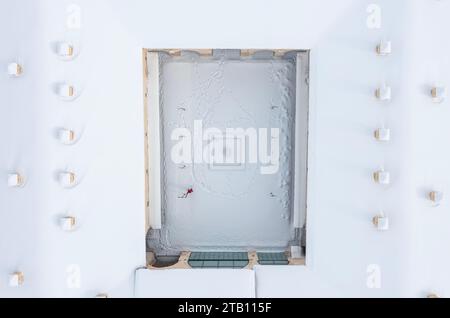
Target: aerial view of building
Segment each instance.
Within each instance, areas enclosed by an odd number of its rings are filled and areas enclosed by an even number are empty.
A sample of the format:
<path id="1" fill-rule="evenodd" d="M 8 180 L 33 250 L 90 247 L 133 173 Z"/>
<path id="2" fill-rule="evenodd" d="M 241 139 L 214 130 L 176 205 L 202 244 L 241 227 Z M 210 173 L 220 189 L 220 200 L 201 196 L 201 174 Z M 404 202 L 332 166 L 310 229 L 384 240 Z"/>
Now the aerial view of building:
<path id="1" fill-rule="evenodd" d="M 225 2 L 201 0 L 0 0 L 0 298 L 234 298 L 257 299 L 297 298 L 450 298 L 450 199 L 450 36 L 450 0 L 230 0 Z"/>

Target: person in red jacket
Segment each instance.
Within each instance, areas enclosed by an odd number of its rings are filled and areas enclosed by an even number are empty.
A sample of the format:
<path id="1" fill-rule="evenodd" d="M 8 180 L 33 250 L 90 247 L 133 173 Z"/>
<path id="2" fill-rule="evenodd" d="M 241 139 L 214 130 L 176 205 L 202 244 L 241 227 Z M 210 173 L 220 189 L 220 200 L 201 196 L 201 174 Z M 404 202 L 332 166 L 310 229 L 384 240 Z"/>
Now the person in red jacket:
<path id="1" fill-rule="evenodd" d="M 181 196 L 178 198 L 184 198 L 182 199 L 188 198 L 189 195 L 193 194 L 194 191 L 193 188 L 188 188 L 190 189 L 186 189 L 188 190 Z"/>

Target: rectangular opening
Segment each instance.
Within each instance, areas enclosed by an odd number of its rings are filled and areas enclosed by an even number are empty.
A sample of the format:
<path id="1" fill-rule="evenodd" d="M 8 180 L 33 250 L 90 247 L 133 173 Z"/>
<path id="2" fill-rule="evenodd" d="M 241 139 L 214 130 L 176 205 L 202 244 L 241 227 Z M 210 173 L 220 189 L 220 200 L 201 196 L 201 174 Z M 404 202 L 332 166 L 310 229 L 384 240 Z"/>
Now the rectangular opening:
<path id="1" fill-rule="evenodd" d="M 301 50 L 181 50 L 177 49 L 159 50 L 146 50 L 144 52 L 144 74 L 146 133 L 147 222 L 148 226 L 147 244 L 150 265 L 159 263 L 163 266 L 178 264 L 182 258 L 189 267 L 189 255 L 197 256 L 191 263 L 221 267 L 231 264 L 243 264 L 245 260 L 228 258 L 248 252 L 248 265 L 258 261 L 258 254 L 264 264 L 302 263 L 306 250 L 306 195 L 308 132 L 309 52 Z M 197 259 L 203 254 L 206 259 Z"/>

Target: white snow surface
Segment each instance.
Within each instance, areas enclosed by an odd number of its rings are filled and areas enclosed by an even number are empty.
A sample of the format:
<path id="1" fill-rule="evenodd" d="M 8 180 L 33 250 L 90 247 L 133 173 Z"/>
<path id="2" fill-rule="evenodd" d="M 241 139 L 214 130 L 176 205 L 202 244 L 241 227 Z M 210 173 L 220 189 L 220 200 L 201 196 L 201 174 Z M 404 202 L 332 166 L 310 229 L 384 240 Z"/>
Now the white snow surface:
<path id="1" fill-rule="evenodd" d="M 291 200 L 293 177 L 292 164 L 295 103 L 295 61 L 283 59 L 256 60 L 252 59 L 233 60 L 222 58 L 183 57 L 162 59 L 161 106 L 164 140 L 163 165 L 163 220 L 162 243 L 167 249 L 184 250 L 273 249 L 285 250 L 295 236 Z M 194 121 L 201 122 L 205 133 L 212 128 L 225 135 L 227 129 L 252 129 L 258 133 L 260 128 L 267 129 L 268 134 L 263 134 L 268 142 L 270 152 L 271 129 L 279 129 L 279 169 L 272 174 L 262 174 L 260 157 L 257 162 L 250 162 L 250 138 L 230 140 L 235 144 L 231 151 L 227 149 L 227 141 L 225 137 L 215 143 L 222 144 L 227 151 L 236 153 L 244 142 L 248 152 L 243 154 L 242 163 L 231 164 L 206 162 L 179 164 L 175 163 L 172 153 L 175 145 L 189 138 L 192 148 L 199 147 L 194 135 Z M 172 140 L 172 132 L 180 128 L 186 129 L 191 133 L 179 141 Z M 190 187 L 195 191 L 186 198 L 179 198 Z M 201 141 L 203 152 L 208 151 L 208 142 Z M 191 161 L 196 151 L 192 149 Z"/>

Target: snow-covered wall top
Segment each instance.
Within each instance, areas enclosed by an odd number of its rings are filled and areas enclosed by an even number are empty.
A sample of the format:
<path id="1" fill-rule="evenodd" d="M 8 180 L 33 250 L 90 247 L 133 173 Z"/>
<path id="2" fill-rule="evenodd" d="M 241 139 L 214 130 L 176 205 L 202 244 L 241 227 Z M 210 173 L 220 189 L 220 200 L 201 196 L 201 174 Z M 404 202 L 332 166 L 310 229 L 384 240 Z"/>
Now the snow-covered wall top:
<path id="1" fill-rule="evenodd" d="M 445 33 L 449 28 L 450 1 L 425 0 L 257 1 L 230 1 L 220 5 L 213 1 L 73 0 L 19 0 L 0 2 L 0 64 L 4 70 L 9 62 L 16 61 L 24 66 L 24 75 L 19 78 L 9 78 L 5 71 L 0 72 L 0 227 L 0 296 L 93 296 L 103 291 L 113 296 L 133 296 L 134 270 L 145 264 L 143 120 L 142 48 L 280 48 L 311 49 L 311 79 L 310 168 L 308 198 L 308 251 L 306 268 L 276 268 L 256 271 L 256 280 L 261 282 L 257 296 L 298 296 L 317 295 L 317 286 L 328 286 L 321 290 L 322 295 L 361 296 L 424 296 L 431 292 L 450 296 L 450 257 L 446 251 L 450 242 L 448 199 L 435 208 L 427 198 L 428 192 L 435 190 L 450 194 L 450 156 L 445 137 L 450 131 L 447 121 L 450 115 L 449 101 L 433 104 L 429 92 L 434 85 L 450 85 L 450 45 Z M 78 57 L 70 62 L 59 60 L 53 52 L 54 42 L 68 39 L 79 46 Z M 80 97 L 70 103 L 57 99 L 54 86 L 66 80 L 80 89 Z M 62 169 L 76 172 L 80 184 L 71 190 L 61 189 L 55 177 Z M 54 135 L 60 127 L 72 127 L 81 137 L 74 146 L 61 145 Z M 58 216 L 74 214 L 79 222 L 77 232 L 65 233 L 57 226 Z M 377 232 L 370 221 L 381 209 L 389 216 L 390 228 L 388 232 Z M 392 88 L 392 101 L 382 104 L 374 98 L 374 90 L 385 83 Z M 391 173 L 391 185 L 384 187 L 373 183 L 372 173 L 382 168 Z M 16 170 L 26 177 L 24 188 L 7 188 L 7 175 Z M 20 288 L 8 288 L 8 274 L 21 270 L 25 275 L 25 284 Z M 382 126 L 391 128 L 390 143 L 377 143 L 372 132 Z M 392 42 L 392 55 L 381 57 L 375 54 L 375 46 L 382 40 Z M 277 288 L 266 288 L 274 282 Z"/>

